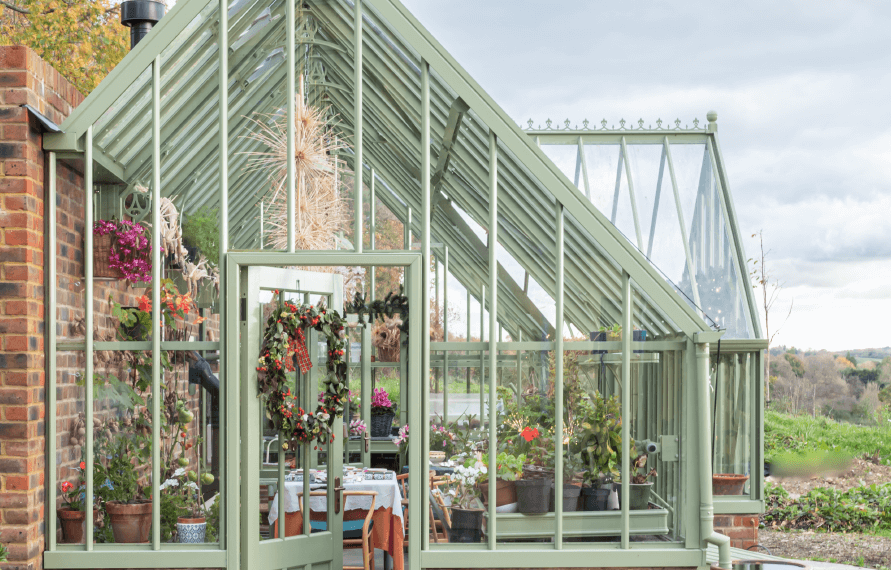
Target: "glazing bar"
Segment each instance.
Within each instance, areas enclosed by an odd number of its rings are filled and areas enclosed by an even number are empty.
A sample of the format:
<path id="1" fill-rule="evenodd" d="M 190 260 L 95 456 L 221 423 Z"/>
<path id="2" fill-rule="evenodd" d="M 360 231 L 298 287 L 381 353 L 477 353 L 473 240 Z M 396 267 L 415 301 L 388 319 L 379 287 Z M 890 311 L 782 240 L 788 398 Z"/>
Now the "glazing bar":
<path id="1" fill-rule="evenodd" d="M 152 518 L 152 538 L 153 550 L 160 550 L 161 513 L 160 502 L 161 455 L 160 450 L 161 402 L 161 384 L 163 380 L 161 360 L 161 287 L 162 269 L 161 262 L 160 210 L 161 190 L 160 111 L 161 61 L 159 55 L 152 63 L 152 229 L 151 233 L 152 271 L 152 354 Z"/>
<path id="2" fill-rule="evenodd" d="M 93 453 L 94 438 L 93 419 L 93 396 L 94 312 L 94 274 L 93 259 L 94 241 L 93 236 L 94 214 L 93 187 L 93 136 L 92 125 L 89 125 L 85 133 L 84 180 L 85 213 L 84 232 L 84 248 L 85 296 L 84 308 L 85 314 L 85 387 L 84 404 L 86 437 L 84 455 L 86 470 L 85 509 L 94 502 L 94 476 Z M 93 550 L 93 525 L 85 523 L 85 549 L 89 551 Z"/>
<path id="3" fill-rule="evenodd" d="M 564 299 L 564 224 L 563 205 L 557 201 L 555 212 L 556 220 L 556 233 L 555 256 L 557 264 L 556 271 L 556 306 L 555 387 L 555 488 L 554 492 L 555 518 L 555 549 L 559 550 L 563 548 L 563 461 L 563 410 L 564 404 L 563 385 Z"/>
<path id="4" fill-rule="evenodd" d="M 430 144 L 430 69 L 427 61 L 421 61 L 421 172 L 422 194 L 422 261 L 421 278 L 422 288 L 421 295 L 422 331 L 430 331 L 430 293 L 429 289 L 430 277 L 430 213 L 431 209 L 430 184 L 431 167 Z M 429 334 L 424 334 L 422 338 L 422 367 L 420 380 L 417 384 L 423 392 L 421 421 L 418 426 L 423 436 L 421 455 L 423 462 L 418 467 L 424 467 L 425 472 L 429 450 L 429 431 L 426 427 L 430 420 L 429 407 L 429 383 L 430 357 Z M 429 519 L 422 516 L 423 527 L 420 537 L 429 537 Z M 424 540 L 422 546 L 423 550 L 429 548 L 429 541 Z"/>
<path id="5" fill-rule="evenodd" d="M 376 230 L 376 205 L 375 182 L 376 173 L 373 167 L 371 169 L 370 192 L 369 201 L 370 205 L 369 220 L 370 246 L 372 251 L 376 251 L 376 240 L 375 236 Z M 371 265 L 370 272 L 370 300 L 374 301 L 376 297 L 376 267 Z"/>
<path id="6" fill-rule="evenodd" d="M 447 245 L 444 245 L 443 262 L 444 262 L 443 275 L 443 307 L 442 311 L 443 319 L 443 338 L 445 342 L 449 342 L 448 321 L 448 282 L 449 260 L 449 249 Z M 449 351 L 444 351 L 443 354 L 443 404 L 443 412 L 442 419 L 444 427 L 448 425 L 448 396 L 449 358 Z"/>
<path id="7" fill-rule="evenodd" d="M 489 130 L 489 216 L 488 243 L 489 285 L 491 292 L 489 316 L 489 402 L 491 406 L 489 410 L 488 483 L 489 488 L 488 523 L 488 548 L 493 551 L 496 547 L 496 526 L 497 442 L 494 404 L 496 400 L 497 340 L 495 332 L 497 324 L 497 287 L 498 269 L 496 253 L 497 235 L 497 167 L 498 159 L 497 138 L 493 130 Z M 483 393 L 481 376 L 480 392 Z"/>
<path id="8" fill-rule="evenodd" d="M 639 250 L 644 251 L 642 236 L 639 220 L 631 170 L 630 156 L 628 153 L 624 135 L 621 140 L 622 151 L 624 158 L 626 175 L 635 230 L 637 241 L 637 246 Z"/>
<path id="9" fill-rule="evenodd" d="M 286 18 L 287 22 L 286 45 L 287 56 L 286 103 L 287 107 L 286 116 L 287 123 L 286 136 L 287 161 L 286 178 L 287 206 L 287 228 L 288 252 L 295 252 L 296 230 L 295 226 L 296 206 L 295 186 L 296 182 L 295 159 L 296 132 L 295 113 L 296 98 L 295 77 L 296 70 L 295 53 L 295 13 L 294 0 L 286 0 Z M 304 101 L 300 101 L 301 107 Z"/>
<path id="10" fill-rule="evenodd" d="M 228 531 L 220 533 L 220 547 L 226 549 L 230 568 L 237 567 L 240 561 L 240 534 L 241 518 L 238 514 L 239 497 L 238 472 L 240 464 L 239 417 L 239 389 L 227 385 L 227 369 L 237 370 L 237 338 L 233 338 L 231 348 L 227 343 L 227 280 L 221 278 L 219 282 L 219 320 L 220 364 L 218 374 L 221 389 L 225 395 L 223 399 L 223 417 L 227 418 L 225 436 L 220 445 L 220 460 L 226 458 L 225 469 L 221 469 L 221 496 L 226 498 L 220 510 L 221 516 L 220 525 Z M 220 276 L 227 276 L 226 255 L 228 250 L 229 190 L 228 100 L 229 66 L 228 61 L 229 45 L 228 0 L 220 0 L 218 11 L 220 20 L 219 49 L 219 77 L 218 92 L 220 173 L 219 200 L 220 207 L 219 248 L 220 257 L 218 263 Z M 224 440 L 226 452 L 222 453 Z"/>
<path id="11" fill-rule="evenodd" d="M 480 420 L 480 428 L 482 429 L 484 425 L 486 416 L 485 409 L 485 392 L 483 388 L 484 384 L 483 379 L 485 376 L 485 351 L 480 349 L 480 371 L 479 380 Z M 486 330 L 485 313 L 486 285 L 482 283 L 480 297 L 480 342 L 485 342 L 485 334 Z"/>
<path id="12" fill-rule="evenodd" d="M 363 151 L 363 80 L 362 76 L 363 60 L 363 35 L 362 0 L 354 0 L 354 201 L 355 215 L 354 246 L 356 253 L 363 253 L 363 182 L 364 174 Z"/>
<path id="13" fill-rule="evenodd" d="M 622 454 L 621 477 L 622 496 L 621 505 L 622 524 L 621 537 L 621 549 L 629 549 L 629 536 L 630 522 L 629 518 L 630 498 L 630 489 L 629 485 L 631 476 L 630 463 L 630 433 L 629 420 L 631 411 L 630 398 L 630 368 L 631 344 L 633 336 L 632 327 L 632 310 L 630 276 L 627 272 L 623 271 L 623 288 L 622 309 L 623 313 L 622 340 L 621 398 L 622 414 Z"/>
<path id="14" fill-rule="evenodd" d="M 56 394 L 57 348 L 56 311 L 57 303 L 57 257 L 56 204 L 57 192 L 56 179 L 57 157 L 55 152 L 48 152 L 48 192 L 44 204 L 46 209 L 45 246 L 45 257 L 47 264 L 45 287 L 47 304 L 45 317 L 47 337 L 47 345 L 45 353 L 46 363 L 46 409 L 45 418 L 47 430 L 46 448 L 48 481 L 46 485 L 47 495 L 45 511 L 51 513 L 55 510 L 57 501 L 56 487 L 57 475 L 56 450 L 56 427 L 57 403 Z M 56 530 L 57 518 L 50 514 L 47 518 L 47 550 L 56 550 Z M 92 472 L 92 459 L 89 457 L 90 472 Z"/>

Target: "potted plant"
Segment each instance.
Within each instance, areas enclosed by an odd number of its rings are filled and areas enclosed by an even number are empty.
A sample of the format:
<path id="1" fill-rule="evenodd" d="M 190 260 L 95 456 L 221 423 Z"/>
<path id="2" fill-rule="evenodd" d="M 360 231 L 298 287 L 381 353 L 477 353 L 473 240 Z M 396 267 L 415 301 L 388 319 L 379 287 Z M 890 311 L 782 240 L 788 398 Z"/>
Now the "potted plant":
<path id="1" fill-rule="evenodd" d="M 648 457 L 646 454 L 642 454 L 632 461 L 632 469 L 638 472 L 631 477 L 629 484 L 629 510 L 648 510 L 649 502 L 653 482 L 647 480 L 657 476 L 656 468 L 646 471 L 646 465 Z"/>
<path id="2" fill-rule="evenodd" d="M 114 542 L 119 543 L 148 543 L 151 528 L 152 514 L 152 503 L 148 496 L 148 491 L 139 485 L 140 474 L 135 463 L 151 462 L 151 451 L 141 432 L 120 432 L 115 437 L 103 439 L 96 449 L 97 460 L 94 464 L 96 480 L 106 482 L 96 492 L 104 501 L 104 507 L 109 516 Z"/>
<path id="3" fill-rule="evenodd" d="M 579 497 L 581 496 L 582 484 L 578 479 L 579 474 L 583 467 L 583 465 L 577 454 L 568 453 L 564 455 L 563 462 L 563 487 L 562 492 L 563 512 L 574 512 L 578 510 Z M 555 487 L 551 493 L 552 512 L 555 499 Z"/>
<path id="4" fill-rule="evenodd" d="M 395 404 L 390 400 L 389 395 L 384 388 L 379 387 L 374 390 L 371 405 L 371 437 L 389 437 L 393 421 L 395 417 Z"/>
<path id="5" fill-rule="evenodd" d="M 523 466 L 527 457 L 523 454 L 516 456 L 506 452 L 501 452 L 496 457 L 496 508 L 512 504 L 517 502 L 516 481 L 523 476 Z M 488 506 L 489 492 L 488 474 L 483 474 L 479 481 L 480 488 L 483 505 Z M 481 460 L 484 465 L 489 466 L 488 454 L 484 453 Z"/>
<path id="6" fill-rule="evenodd" d="M 457 488 L 450 489 L 449 493 L 453 498 L 451 509 L 451 527 L 449 533 L 449 542 L 477 543 L 481 540 L 484 509 L 478 507 L 479 493 L 478 483 L 481 477 L 487 473 L 487 467 L 475 458 L 468 458 L 463 466 L 458 466 L 450 476 L 450 482 L 457 484 Z"/>
<path id="7" fill-rule="evenodd" d="M 599 393 L 595 393 L 580 406 L 572 427 L 573 434 L 570 440 L 569 448 L 571 453 L 577 453 L 585 471 L 582 492 L 585 497 L 585 510 L 605 510 L 607 499 L 612 488 L 611 482 L 619 476 L 618 468 L 622 443 L 621 430 L 620 403 L 616 396 L 605 398 Z"/>
<path id="8" fill-rule="evenodd" d="M 429 442 L 430 453 L 438 452 L 443 454 L 444 458 L 453 456 L 456 451 L 456 443 L 457 439 L 456 435 L 444 427 L 433 424 L 430 431 Z"/>
<path id="9" fill-rule="evenodd" d="M 177 514 L 176 529 L 177 543 L 204 543 L 206 538 L 207 521 L 208 513 L 203 501 L 202 484 L 211 484 L 215 481 L 213 475 L 207 472 L 199 474 L 192 470 L 186 471 L 186 467 L 179 467 L 160 487 L 160 491 L 164 491 L 168 499 L 161 504 L 170 505 Z"/>
<path id="10" fill-rule="evenodd" d="M 126 279 L 131 282 L 150 282 L 152 277 L 151 251 L 152 251 L 149 231 L 139 223 L 123 220 L 99 220 L 93 225 L 94 242 L 94 277 L 120 279 Z"/>
<path id="11" fill-rule="evenodd" d="M 218 210 L 207 207 L 203 207 L 185 217 L 182 228 L 183 245 L 188 252 L 188 260 L 193 263 L 197 263 L 200 251 L 204 255 L 209 266 L 215 267 L 219 259 L 219 250 L 218 243 L 219 235 Z"/>
<path id="12" fill-rule="evenodd" d="M 554 472 L 552 467 L 548 468 L 548 459 L 553 459 L 553 437 L 542 436 L 537 428 L 526 426 L 519 435 L 529 449 L 526 455 L 528 463 L 523 465 L 523 476 L 515 482 L 517 496 L 518 512 L 526 514 L 539 514 L 548 512 L 550 488 L 553 481 Z M 520 445 L 524 445 L 521 440 Z"/>
<path id="13" fill-rule="evenodd" d="M 84 501 L 84 491 L 85 479 L 84 474 L 85 462 L 81 461 L 78 469 L 79 473 L 77 486 L 69 481 L 64 481 L 61 485 L 61 489 L 66 506 L 56 510 L 61 523 L 63 537 L 61 542 L 77 544 L 84 541 L 86 515 Z M 93 523 L 97 522 L 99 509 L 93 506 Z"/>

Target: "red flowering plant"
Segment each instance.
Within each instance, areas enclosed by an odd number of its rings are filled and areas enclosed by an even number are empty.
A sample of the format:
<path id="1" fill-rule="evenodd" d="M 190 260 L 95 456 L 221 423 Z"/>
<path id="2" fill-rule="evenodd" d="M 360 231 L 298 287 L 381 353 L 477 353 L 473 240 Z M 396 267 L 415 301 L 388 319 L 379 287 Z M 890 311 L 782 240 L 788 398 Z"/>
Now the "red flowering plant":
<path id="1" fill-rule="evenodd" d="M 93 232 L 95 236 L 113 235 L 112 245 L 108 260 L 110 268 L 120 270 L 126 279 L 132 282 L 142 281 L 147 282 L 151 281 L 152 277 L 151 273 L 152 269 L 151 256 L 152 249 L 149 231 L 139 223 L 125 220 L 100 220 L 94 223 Z"/>
<path id="2" fill-rule="evenodd" d="M 163 279 L 160 284 L 162 325 L 167 329 L 167 337 L 183 337 L 181 338 L 168 338 L 168 340 L 187 340 L 191 333 L 191 327 L 200 325 L 206 319 L 200 316 L 196 317 L 192 322 L 188 324 L 189 315 L 197 312 L 197 307 L 189 292 L 181 294 L 172 280 L 168 279 Z M 112 306 L 112 313 L 119 321 L 121 326 L 118 330 L 120 340 L 143 340 L 151 329 L 152 321 L 152 305 L 153 301 L 150 295 L 146 294 L 137 299 L 138 307 L 123 307 L 111 297 L 109 299 Z M 180 321 L 185 325 L 182 329 L 177 328 Z"/>
<path id="3" fill-rule="evenodd" d="M 75 470 L 79 472 L 76 485 L 70 481 L 63 481 L 60 486 L 63 498 L 69 509 L 76 511 L 83 511 L 85 496 L 84 490 L 85 484 L 85 470 L 86 466 L 83 460 Z"/>
<path id="4" fill-rule="evenodd" d="M 268 318 L 256 370 L 259 395 L 265 399 L 265 410 L 275 429 L 284 431 L 289 439 L 302 443 L 316 442 L 322 446 L 335 438 L 333 427 L 336 419 L 342 417 L 348 401 L 348 388 L 345 382 L 347 367 L 345 356 L 346 341 L 344 337 L 345 322 L 337 312 L 322 305 L 297 305 L 289 300 L 282 301 L 277 290 L 272 293 L 279 303 Z M 306 331 L 309 327 L 321 333 L 327 338 L 327 360 L 321 400 L 314 412 L 297 406 L 296 395 L 290 390 L 294 380 L 289 380 L 287 373 L 298 369 L 305 374 L 312 366 L 306 343 Z M 287 449 L 288 443 L 284 442 L 283 448 Z"/>

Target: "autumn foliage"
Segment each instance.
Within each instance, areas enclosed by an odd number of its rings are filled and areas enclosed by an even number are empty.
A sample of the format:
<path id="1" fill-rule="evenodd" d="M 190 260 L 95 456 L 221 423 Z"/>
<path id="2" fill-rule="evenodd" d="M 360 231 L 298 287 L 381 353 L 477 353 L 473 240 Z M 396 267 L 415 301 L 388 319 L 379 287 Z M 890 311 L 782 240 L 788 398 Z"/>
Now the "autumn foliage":
<path id="1" fill-rule="evenodd" d="M 112 0 L 1 0 L 0 8 L 0 45 L 21 45 L 28 46 L 76 86 L 82 94 L 89 94 L 126 54 L 129 48 L 129 29 L 120 24 L 120 4 Z"/>

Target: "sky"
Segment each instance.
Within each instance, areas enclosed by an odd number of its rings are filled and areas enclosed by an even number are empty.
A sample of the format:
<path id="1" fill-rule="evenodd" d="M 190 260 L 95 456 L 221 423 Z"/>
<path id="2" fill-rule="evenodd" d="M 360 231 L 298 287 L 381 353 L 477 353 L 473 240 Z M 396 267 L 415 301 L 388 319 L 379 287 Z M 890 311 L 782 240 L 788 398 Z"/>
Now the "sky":
<path id="1" fill-rule="evenodd" d="M 573 122 L 625 119 L 703 121 L 709 109 L 718 112 L 718 134 L 748 258 L 758 254 L 757 232 L 763 231 L 769 276 L 783 285 L 769 317 L 774 343 L 803 348 L 837 350 L 891 346 L 891 330 L 881 324 L 891 316 L 891 77 L 891 3 L 873 0 L 841 1 L 633 2 L 466 0 L 402 0 L 409 9 L 516 122 L 569 119 Z"/>

